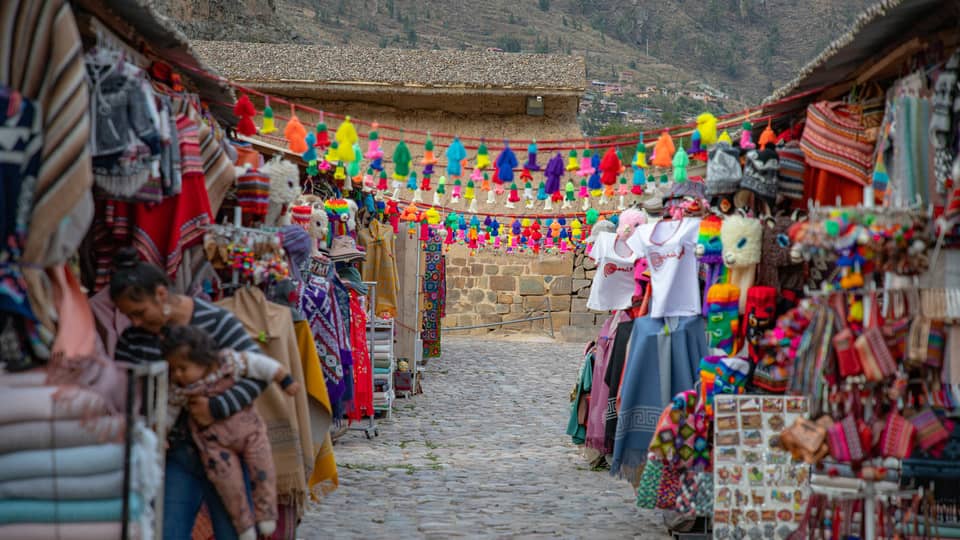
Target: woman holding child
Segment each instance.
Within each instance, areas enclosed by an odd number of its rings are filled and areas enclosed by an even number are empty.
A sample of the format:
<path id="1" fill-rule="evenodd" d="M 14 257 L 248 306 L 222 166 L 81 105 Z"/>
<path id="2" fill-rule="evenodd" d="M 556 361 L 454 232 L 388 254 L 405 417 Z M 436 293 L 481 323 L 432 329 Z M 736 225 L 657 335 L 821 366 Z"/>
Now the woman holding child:
<path id="1" fill-rule="evenodd" d="M 232 364 L 228 384 L 211 384 L 205 391 L 179 392 L 182 408 L 168 435 L 165 475 L 164 508 L 164 539 L 189 540 L 199 508 L 205 503 L 209 512 L 216 540 L 246 539 L 259 533 L 269 537 L 276 526 L 276 518 L 288 514 L 281 505 L 278 512 L 265 516 L 257 515 L 257 532 L 247 525 L 247 518 L 235 523 L 233 513 L 226 508 L 216 486 L 207 478 L 216 474 L 211 465 L 201 459 L 202 455 L 194 440 L 194 435 L 206 429 L 215 430 L 217 425 L 229 421 L 235 414 L 248 414 L 254 401 L 269 384 L 270 380 L 256 378 Z M 131 320 L 131 327 L 124 331 L 117 344 L 115 359 L 128 362 L 162 361 L 164 352 L 182 357 L 184 349 L 163 350 L 162 337 L 173 327 L 189 327 L 204 331 L 210 339 L 204 343 L 224 354 L 262 352 L 237 318 L 227 310 L 200 299 L 174 293 L 165 272 L 154 265 L 140 261 L 134 250 L 121 250 L 116 259 L 110 286 L 110 295 L 117 308 Z M 203 376 L 216 375 L 223 364 L 218 357 L 208 359 Z M 247 484 L 252 467 L 248 464 L 243 470 L 244 480 L 241 484 L 234 479 L 233 486 Z M 260 460 L 255 474 L 262 478 L 265 473 Z M 286 377 L 276 382 L 289 386 L 291 381 Z M 282 529 L 295 529 L 295 524 L 281 524 Z M 209 357 L 212 351 L 200 351 L 203 358 Z M 197 382 L 181 378 L 180 382 L 188 383 Z M 230 506 L 238 504 L 235 496 Z M 249 488 L 243 498 L 249 499 Z"/>

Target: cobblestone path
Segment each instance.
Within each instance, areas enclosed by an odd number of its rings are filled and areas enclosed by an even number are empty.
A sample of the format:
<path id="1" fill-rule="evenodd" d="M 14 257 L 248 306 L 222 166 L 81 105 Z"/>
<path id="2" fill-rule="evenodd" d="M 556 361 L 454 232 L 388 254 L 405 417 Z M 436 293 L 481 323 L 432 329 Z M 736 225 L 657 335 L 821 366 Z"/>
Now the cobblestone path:
<path id="1" fill-rule="evenodd" d="M 582 357 L 582 345 L 444 337 L 442 358 L 430 360 L 423 384 L 424 394 L 397 401 L 392 420 L 380 420 L 380 436 L 368 441 L 361 432 L 348 432 L 335 447 L 340 479 L 340 489 L 308 509 L 297 535 L 302 539 L 337 538 L 588 538 L 593 539 L 668 538 L 659 513 L 637 509 L 630 484 L 610 477 L 606 471 L 592 471 L 564 432 L 568 421 L 570 392 Z"/>

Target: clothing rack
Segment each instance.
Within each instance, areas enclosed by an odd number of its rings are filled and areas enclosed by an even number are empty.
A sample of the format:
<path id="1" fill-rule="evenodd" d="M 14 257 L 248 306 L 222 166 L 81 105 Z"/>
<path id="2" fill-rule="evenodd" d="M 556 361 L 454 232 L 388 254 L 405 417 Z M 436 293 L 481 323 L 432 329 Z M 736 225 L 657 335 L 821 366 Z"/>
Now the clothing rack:
<path id="1" fill-rule="evenodd" d="M 366 336 L 368 343 L 370 363 L 370 378 L 371 392 L 374 388 L 374 357 L 375 337 L 374 333 L 370 329 L 370 324 L 373 319 L 375 313 L 376 297 L 376 288 L 377 282 L 364 281 L 363 284 L 368 287 L 368 299 L 367 312 L 368 322 L 366 326 Z M 365 425 L 351 426 L 350 430 L 364 432 L 367 439 L 371 439 L 375 436 L 379 436 L 379 431 L 376 424 L 375 413 L 371 403 L 371 409 Z"/>
<path id="2" fill-rule="evenodd" d="M 162 471 L 165 466 L 167 424 L 168 378 L 168 366 L 166 362 L 150 362 L 142 364 L 126 366 L 127 378 L 125 412 L 125 427 L 121 529 L 122 540 L 128 540 L 130 520 L 130 500 L 132 485 L 132 453 L 135 413 L 134 408 L 137 401 L 137 387 L 142 390 L 140 397 L 145 422 L 148 427 L 152 427 L 157 436 L 158 445 L 157 449 L 159 464 Z M 163 538 L 164 485 L 161 481 L 152 504 L 154 511 L 154 538 Z M 143 505 L 150 505 L 151 501 L 144 500 Z M 138 379 L 142 384 L 137 384 Z"/>

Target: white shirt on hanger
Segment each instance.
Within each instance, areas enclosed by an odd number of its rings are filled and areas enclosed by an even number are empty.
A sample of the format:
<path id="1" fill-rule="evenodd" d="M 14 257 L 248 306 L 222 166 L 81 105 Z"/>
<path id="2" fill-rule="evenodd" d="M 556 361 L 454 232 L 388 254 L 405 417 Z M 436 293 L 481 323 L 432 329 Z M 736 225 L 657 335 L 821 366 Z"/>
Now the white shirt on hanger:
<path id="1" fill-rule="evenodd" d="M 589 256 L 597 263 L 589 298 L 586 305 L 591 310 L 604 311 L 621 310 L 630 307 L 635 286 L 634 275 L 634 266 L 637 256 L 636 252 L 623 242 L 617 243 L 617 234 L 613 232 L 601 232 L 592 247 Z"/>
<path id="2" fill-rule="evenodd" d="M 646 257 L 650 269 L 652 290 L 649 316 L 656 318 L 698 315 L 701 311 L 701 297 L 698 273 L 698 265 L 695 253 L 700 222 L 700 218 L 684 218 L 680 220 L 668 220 L 645 224 L 637 229 L 627 241 L 628 246 L 636 253 Z"/>

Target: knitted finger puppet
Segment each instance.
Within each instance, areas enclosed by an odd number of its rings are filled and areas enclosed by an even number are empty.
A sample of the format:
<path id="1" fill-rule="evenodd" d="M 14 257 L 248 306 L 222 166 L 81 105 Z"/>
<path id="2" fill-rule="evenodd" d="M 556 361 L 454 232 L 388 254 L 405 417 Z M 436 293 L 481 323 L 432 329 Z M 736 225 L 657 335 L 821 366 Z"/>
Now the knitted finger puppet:
<path id="1" fill-rule="evenodd" d="M 463 163 L 467 158 L 467 153 L 464 146 L 458 137 L 455 137 L 448 148 L 445 155 L 447 160 L 447 175 L 452 178 L 457 178 L 463 175 Z"/>
<path id="2" fill-rule="evenodd" d="M 252 118 L 256 115 L 256 109 L 246 94 L 241 93 L 240 97 L 235 104 L 234 109 L 234 114 L 238 117 L 237 132 L 245 136 L 253 136 L 258 132 Z"/>
<path id="3" fill-rule="evenodd" d="M 740 307 L 742 311 L 745 307 L 747 290 L 754 284 L 756 273 L 756 266 L 760 260 L 762 252 L 762 224 L 759 220 L 735 214 L 724 218 L 721 230 L 721 240 L 723 248 L 723 260 L 729 271 L 729 282 L 740 287 Z"/>
<path id="4" fill-rule="evenodd" d="M 536 141 L 537 140 L 533 140 L 528 146 L 528 159 L 524 167 L 530 171 L 539 171 L 541 166 L 537 163 L 538 149 Z"/>
<path id="5" fill-rule="evenodd" d="M 658 140 L 654 148 L 654 152 L 652 162 L 654 166 L 665 169 L 671 168 L 675 151 L 675 146 L 671 136 L 667 131 L 663 131 Z"/>
<path id="6" fill-rule="evenodd" d="M 491 166 L 491 161 L 489 157 L 489 153 L 488 148 L 485 141 L 481 141 L 477 151 L 476 162 L 476 169 L 482 170 L 487 168 Z"/>
<path id="7" fill-rule="evenodd" d="M 729 355 L 735 354 L 738 349 L 738 340 L 736 339 L 740 332 L 739 303 L 740 290 L 737 286 L 729 284 L 720 283 L 712 285 L 707 291 L 706 297 L 706 312 L 708 343 L 711 348 L 718 348 L 724 350 Z"/>

